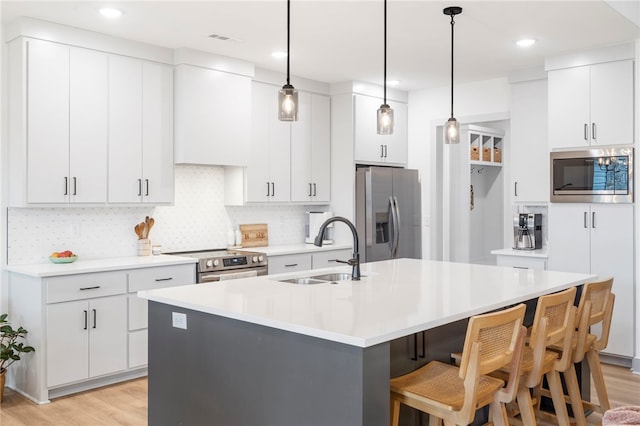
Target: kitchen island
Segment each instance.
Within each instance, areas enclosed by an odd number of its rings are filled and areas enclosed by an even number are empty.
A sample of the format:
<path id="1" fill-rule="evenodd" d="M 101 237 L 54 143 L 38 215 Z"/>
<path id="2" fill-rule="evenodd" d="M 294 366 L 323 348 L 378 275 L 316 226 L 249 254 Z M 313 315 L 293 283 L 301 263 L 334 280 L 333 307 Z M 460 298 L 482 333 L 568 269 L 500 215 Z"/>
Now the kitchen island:
<path id="1" fill-rule="evenodd" d="M 592 275 L 408 259 L 396 259 L 362 265 L 363 280 L 309 285 L 298 285 L 277 281 L 287 278 L 339 271 L 347 272 L 349 268 L 334 268 L 306 273 L 285 274 L 140 292 L 139 296 L 149 301 L 149 424 L 283 425 L 387 425 L 389 421 L 390 342 L 416 332 L 439 329 L 458 323 L 453 341 L 460 342 L 464 339 L 464 320 L 471 316 L 527 301 L 586 282 Z"/>

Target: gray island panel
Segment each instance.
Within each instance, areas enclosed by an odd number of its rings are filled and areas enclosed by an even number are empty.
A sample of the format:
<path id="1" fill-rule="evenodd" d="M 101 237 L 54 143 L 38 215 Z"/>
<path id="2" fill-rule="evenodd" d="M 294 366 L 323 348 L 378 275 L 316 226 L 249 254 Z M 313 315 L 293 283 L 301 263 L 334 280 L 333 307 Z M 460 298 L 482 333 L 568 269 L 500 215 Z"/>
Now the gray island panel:
<path id="1" fill-rule="evenodd" d="M 387 425 L 389 417 L 389 344 L 385 343 L 366 348 L 349 345 L 154 302 L 149 302 L 149 425 L 272 425 L 276 426 L 333 425 Z M 172 311 L 187 314 L 187 330 L 172 327 Z"/>

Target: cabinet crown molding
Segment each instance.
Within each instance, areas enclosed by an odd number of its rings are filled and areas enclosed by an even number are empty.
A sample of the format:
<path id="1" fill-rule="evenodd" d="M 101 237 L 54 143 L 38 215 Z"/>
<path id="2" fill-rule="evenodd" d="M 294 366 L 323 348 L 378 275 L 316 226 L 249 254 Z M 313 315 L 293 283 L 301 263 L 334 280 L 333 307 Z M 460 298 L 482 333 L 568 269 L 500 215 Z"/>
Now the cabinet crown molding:
<path id="1" fill-rule="evenodd" d="M 547 71 L 595 64 L 623 60 L 635 59 L 635 43 L 627 43 L 576 52 L 548 57 L 545 60 L 545 70 Z"/>

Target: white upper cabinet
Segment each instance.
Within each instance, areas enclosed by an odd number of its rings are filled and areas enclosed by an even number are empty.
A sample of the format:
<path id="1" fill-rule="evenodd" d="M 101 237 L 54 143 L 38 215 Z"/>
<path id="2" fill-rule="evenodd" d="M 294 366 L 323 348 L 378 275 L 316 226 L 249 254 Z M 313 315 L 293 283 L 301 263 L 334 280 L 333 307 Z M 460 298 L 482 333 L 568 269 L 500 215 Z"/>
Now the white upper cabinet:
<path id="1" fill-rule="evenodd" d="M 549 145 L 551 149 L 593 146 L 633 144 L 634 123 L 633 106 L 634 81 L 632 59 L 571 68 L 554 70 L 548 72 L 548 91 Z"/>
<path id="2" fill-rule="evenodd" d="M 547 79 L 515 83 L 511 85 L 511 141 L 510 145 L 511 179 L 511 201 L 516 202 L 549 202 L 549 156 L 547 142 Z"/>
<path id="3" fill-rule="evenodd" d="M 298 202 L 314 203 L 321 202 L 330 203 L 330 178 L 331 174 L 330 151 L 330 98 L 326 96 L 303 92 L 299 92 L 299 121 L 291 123 L 291 202 Z"/>
<path id="4" fill-rule="evenodd" d="M 248 153 L 249 157 L 249 164 L 246 170 L 246 202 L 285 202 L 290 200 L 290 155 L 291 123 L 278 120 L 277 103 L 279 86 L 255 82 L 252 86 L 253 94 L 251 113 L 253 122 L 251 128 L 251 147 Z"/>
<path id="5" fill-rule="evenodd" d="M 248 164 L 248 152 L 251 135 L 251 77 L 189 65 L 181 64 L 175 68 L 175 159 L 176 163 L 243 166 Z"/>
<path id="6" fill-rule="evenodd" d="M 387 100 L 387 102 L 394 111 L 394 131 L 392 135 L 377 135 L 377 111 L 383 102 L 381 98 L 355 94 L 354 103 L 355 162 L 362 164 L 376 164 L 402 166 L 406 166 L 407 162 L 408 143 L 407 128 L 407 104 Z"/>
<path id="7" fill-rule="evenodd" d="M 173 202 L 173 117 L 172 113 L 173 97 L 173 73 L 171 67 L 118 56 L 109 56 L 109 178 L 108 202 L 113 203 L 139 203 L 168 204 Z"/>
<path id="8" fill-rule="evenodd" d="M 107 100 L 107 56 L 96 52 L 42 41 L 28 41 L 26 45 L 27 53 L 27 104 L 27 203 L 102 203 L 106 201 Z"/>

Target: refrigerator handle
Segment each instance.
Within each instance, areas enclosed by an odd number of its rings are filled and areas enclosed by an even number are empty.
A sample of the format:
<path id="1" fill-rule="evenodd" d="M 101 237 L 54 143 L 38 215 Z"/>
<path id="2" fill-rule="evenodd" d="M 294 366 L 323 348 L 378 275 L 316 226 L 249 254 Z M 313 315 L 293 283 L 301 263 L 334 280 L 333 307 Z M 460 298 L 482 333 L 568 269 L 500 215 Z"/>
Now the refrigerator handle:
<path id="1" fill-rule="evenodd" d="M 390 200 L 392 206 L 393 230 L 393 244 L 391 254 L 391 259 L 396 258 L 399 246 L 400 219 L 398 204 L 397 198 L 393 195 Z"/>

